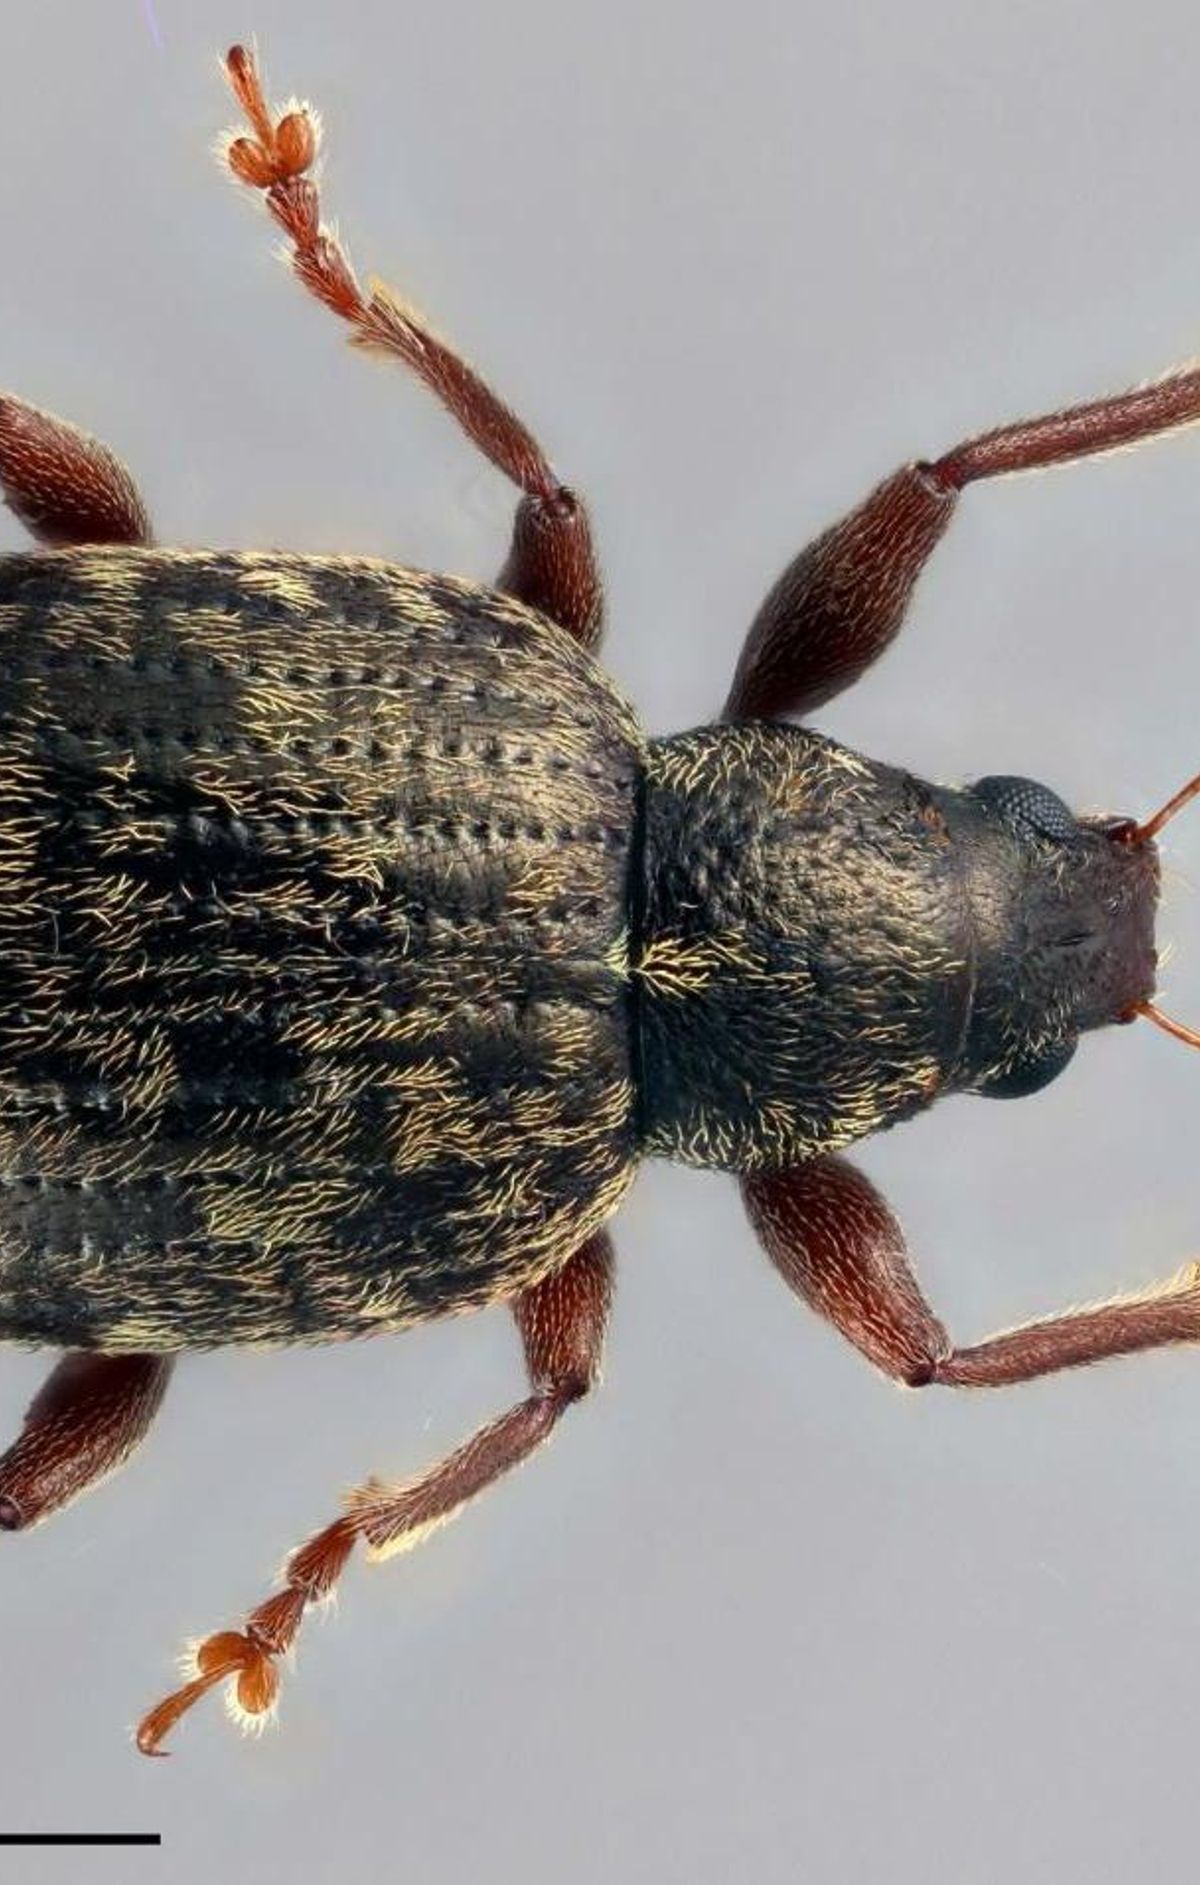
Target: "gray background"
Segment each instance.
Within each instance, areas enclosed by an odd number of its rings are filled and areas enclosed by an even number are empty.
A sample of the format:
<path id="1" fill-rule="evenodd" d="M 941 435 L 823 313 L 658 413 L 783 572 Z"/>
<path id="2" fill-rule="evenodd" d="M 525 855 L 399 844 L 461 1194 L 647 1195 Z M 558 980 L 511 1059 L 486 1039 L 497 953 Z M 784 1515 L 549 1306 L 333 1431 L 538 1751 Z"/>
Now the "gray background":
<path id="1" fill-rule="evenodd" d="M 337 1491 L 370 1470 L 413 1471 L 519 1394 L 517 1344 L 501 1311 L 344 1351 L 202 1357 L 182 1366 L 151 1443 L 121 1480 L 0 1554 L 0 1823 L 9 1828 L 162 1828 L 167 1854 L 21 1859 L 22 1878 L 397 1876 L 423 1881 L 1094 1881 L 1194 1877 L 1200 1554 L 1200 1360 L 1184 1351 L 980 1398 L 898 1393 L 790 1299 L 755 1247 L 730 1180 L 651 1168 L 619 1223 L 622 1271 L 605 1388 L 540 1460 L 412 1558 L 348 1572 L 336 1620 L 307 1627 L 276 1731 L 244 1744 L 211 1701 L 157 1765 L 138 1760 L 124 1731 L 169 1680 L 181 1639 L 233 1621 L 266 1591 L 282 1550 L 335 1512 Z M 266 221 L 221 181 L 205 152 L 228 115 L 213 57 L 231 37 L 257 32 L 275 93 L 309 92 L 326 113 L 326 195 L 358 262 L 408 290 L 483 366 L 592 498 L 611 585 L 610 666 L 659 731 L 711 715 L 762 591 L 797 545 L 899 461 L 979 428 L 1158 373 L 1200 344 L 1196 14 L 1172 4 L 883 5 L 512 0 L 51 4 L 5 7 L 0 32 L 1 381 L 105 435 L 134 465 L 164 540 L 370 551 L 485 576 L 502 557 L 508 495 L 401 373 L 357 359 L 272 262 Z M 851 743 L 944 779 L 1003 769 L 1044 777 L 1076 804 L 1147 812 L 1199 764 L 1200 439 L 1189 435 L 1105 463 L 973 491 L 919 596 L 909 636 L 823 723 Z M 1200 1064 L 1146 1027 L 1092 1039 L 1059 1085 L 1018 1107 L 956 1101 L 862 1153 L 905 1221 L 931 1295 L 962 1337 L 1168 1272 L 1200 1246 Z M 1173 832 L 1162 937 L 1179 945 L 1165 993 L 1198 1019 L 1200 816 Z M 13 1428 L 47 1358 L 4 1356 L 3 1420 Z"/>

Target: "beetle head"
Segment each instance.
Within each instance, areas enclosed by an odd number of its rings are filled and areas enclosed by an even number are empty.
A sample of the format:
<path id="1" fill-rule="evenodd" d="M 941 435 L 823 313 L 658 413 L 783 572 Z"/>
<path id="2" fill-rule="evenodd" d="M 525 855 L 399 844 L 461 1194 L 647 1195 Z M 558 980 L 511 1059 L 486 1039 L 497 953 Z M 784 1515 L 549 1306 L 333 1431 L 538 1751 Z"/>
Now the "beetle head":
<path id="1" fill-rule="evenodd" d="M 977 942 L 975 994 L 965 1049 L 971 1087 L 991 1097 L 1016 1097 L 1039 1089 L 1066 1067 L 1084 1030 L 1146 1014 L 1162 1019 L 1152 1006 L 1157 960 L 1153 933 L 1159 886 L 1159 859 L 1153 837 L 1184 795 L 1145 825 L 1109 818 L 1076 818 L 1050 789 L 1024 778 L 1001 776 L 979 780 L 965 796 L 981 820 L 972 834 L 972 849 L 981 867 L 971 871 L 972 928 Z"/>

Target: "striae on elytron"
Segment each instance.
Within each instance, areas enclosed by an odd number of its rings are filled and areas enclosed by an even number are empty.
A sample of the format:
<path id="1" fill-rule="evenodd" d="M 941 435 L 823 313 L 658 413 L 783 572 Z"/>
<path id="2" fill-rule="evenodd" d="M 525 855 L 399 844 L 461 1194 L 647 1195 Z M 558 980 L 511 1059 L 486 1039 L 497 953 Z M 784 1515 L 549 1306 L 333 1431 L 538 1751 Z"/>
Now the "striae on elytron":
<path id="1" fill-rule="evenodd" d="M 137 1744 L 151 1754 L 200 1695 L 224 1681 L 243 1721 L 264 1720 L 307 1607 L 329 1596 L 357 1542 L 378 1558 L 410 1546 L 538 1446 L 597 1376 L 614 1269 L 606 1224 L 644 1156 L 734 1171 L 764 1247 L 788 1284 L 896 1381 L 986 1387 L 1200 1335 L 1200 1280 L 1192 1267 L 1161 1287 L 956 1347 L 919 1292 L 896 1220 L 841 1149 L 955 1091 L 1019 1097 L 1062 1072 L 1084 1030 L 1143 1016 L 1192 1039 L 1154 1006 L 1158 832 L 1200 779 L 1149 818 L 1074 816 L 1047 787 L 1006 775 L 950 790 L 873 761 L 791 721 L 849 686 L 887 647 L 965 485 L 1106 451 L 1200 419 L 1200 370 L 984 435 L 891 475 L 784 570 L 751 625 L 719 723 L 653 740 L 595 661 L 604 610 L 587 514 L 523 424 L 410 306 L 382 284 L 361 285 L 319 214 L 312 112 L 268 106 L 252 56 L 235 46 L 225 68 L 248 127 L 225 150 L 234 177 L 263 195 L 302 285 L 348 326 L 354 345 L 404 361 L 520 491 L 510 551 L 493 588 L 362 558 L 159 548 L 131 476 L 104 445 L 12 396 L 0 396 L 0 488 L 41 547 L 0 562 L 0 1338 L 64 1350 L 0 1465 L 0 1525 L 15 1531 L 42 1520 L 125 1461 L 149 1429 L 179 1350 L 337 1340 L 499 1300 L 510 1303 L 528 1361 L 529 1395 L 414 1481 L 366 1480 L 286 1562 L 280 1584 L 244 1621 L 201 1642 L 187 1681 L 143 1717 Z"/>

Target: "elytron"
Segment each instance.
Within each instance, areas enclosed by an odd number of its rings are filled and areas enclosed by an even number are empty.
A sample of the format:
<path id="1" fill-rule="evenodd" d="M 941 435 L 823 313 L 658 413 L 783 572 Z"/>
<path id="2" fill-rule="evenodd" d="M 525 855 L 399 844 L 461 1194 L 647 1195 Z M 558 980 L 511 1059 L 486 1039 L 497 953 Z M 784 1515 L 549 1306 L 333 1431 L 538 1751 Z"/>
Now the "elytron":
<path id="1" fill-rule="evenodd" d="M 1060 1074 L 1084 1031 L 1143 1015 L 1188 1036 L 1154 1006 L 1158 831 L 1200 780 L 1149 818 L 1074 816 L 1047 787 L 1006 775 L 952 790 L 868 759 L 797 723 L 851 684 L 894 639 L 920 574 L 968 484 L 1109 450 L 1200 419 L 1200 371 L 989 433 L 893 474 L 784 570 L 750 628 L 719 722 L 652 739 L 596 663 L 604 606 L 587 513 L 520 420 L 396 293 L 360 283 L 319 213 L 314 114 L 268 106 L 253 58 L 235 46 L 225 68 L 248 127 L 225 150 L 234 177 L 263 196 L 302 283 L 367 351 L 404 361 L 519 492 L 510 551 L 493 588 L 362 558 L 159 548 L 131 477 L 106 446 L 14 397 L 0 396 L 0 487 L 39 548 L 0 557 L 0 1338 L 64 1351 L 0 1464 L 0 1525 L 15 1532 L 46 1517 L 124 1462 L 149 1429 L 179 1351 L 346 1339 L 501 1300 L 511 1305 L 528 1361 L 529 1395 L 416 1480 L 368 1479 L 285 1564 L 279 1586 L 244 1621 L 201 1642 L 184 1683 L 143 1717 L 136 1740 L 151 1754 L 200 1695 L 222 1683 L 244 1722 L 263 1720 L 307 1608 L 330 1595 L 357 1544 L 379 1559 L 413 1544 L 538 1446 L 596 1379 L 615 1264 L 606 1224 L 646 1156 L 735 1172 L 759 1237 L 786 1282 L 890 1377 L 912 1385 L 991 1386 L 1200 1335 L 1200 1275 L 957 1347 L 919 1293 L 895 1219 L 842 1149 L 954 1092 L 1017 1097 Z"/>

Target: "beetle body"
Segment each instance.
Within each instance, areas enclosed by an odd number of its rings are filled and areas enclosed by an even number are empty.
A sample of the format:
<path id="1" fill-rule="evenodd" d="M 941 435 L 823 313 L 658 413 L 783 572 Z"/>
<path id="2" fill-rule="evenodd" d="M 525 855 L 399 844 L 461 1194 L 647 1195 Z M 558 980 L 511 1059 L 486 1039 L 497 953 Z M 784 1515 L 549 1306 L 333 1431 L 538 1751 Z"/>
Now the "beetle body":
<path id="1" fill-rule="evenodd" d="M 966 486 L 1002 473 L 1036 469 L 1200 422 L 1200 370 L 969 439 L 937 459 L 904 465 L 786 567 L 751 625 L 718 723 L 652 740 L 596 663 L 604 596 L 586 509 L 521 421 L 408 303 L 378 282 L 363 288 L 319 211 L 316 120 L 305 106 L 271 109 L 250 54 L 235 46 L 225 68 L 249 130 L 225 148 L 233 175 L 262 194 L 302 283 L 367 350 L 405 363 L 520 492 L 508 556 L 492 589 L 360 559 L 159 550 L 131 476 L 108 449 L 64 421 L 0 394 L 0 493 L 45 549 L 0 560 L 0 1337 L 65 1348 L 0 1463 L 0 1530 L 33 1525 L 121 1465 L 149 1430 L 178 1349 L 336 1339 L 501 1299 L 510 1306 L 523 1346 L 528 1394 L 415 1479 L 366 1479 L 284 1564 L 279 1590 L 197 1647 L 187 1679 L 141 1720 L 137 1745 L 150 1754 L 206 1690 L 228 1679 L 235 1714 L 261 1723 L 308 1607 L 331 1594 L 356 1545 L 378 1558 L 409 1547 L 537 1448 L 598 1377 L 616 1266 L 606 1222 L 646 1154 L 734 1170 L 765 1251 L 786 1283 L 890 1378 L 913 1385 L 995 1387 L 1139 1349 L 1200 1340 L 1200 1267 L 1157 1287 L 958 1346 L 924 1300 L 895 1217 L 840 1149 L 956 1091 L 1017 1097 L 1061 1073 L 1084 1031 L 1143 1014 L 1200 1042 L 1153 1006 L 1159 829 L 1200 785 L 1198 777 L 1148 821 L 1074 816 L 1049 789 L 1007 774 L 955 791 L 861 756 L 802 724 L 885 651 Z"/>
<path id="2" fill-rule="evenodd" d="M 0 1334 L 112 1352 L 324 1340 L 377 1331 L 526 1290 L 612 1213 L 643 1150 L 735 1170 L 783 1168 L 903 1118 L 991 1064 L 971 1037 L 974 1012 L 998 971 L 980 967 L 975 908 L 999 876 L 981 810 L 802 728 L 743 725 L 650 742 L 594 660 L 550 621 L 495 591 L 369 561 L 128 549 L 0 559 L 1 786 L 0 1025 Z"/>

